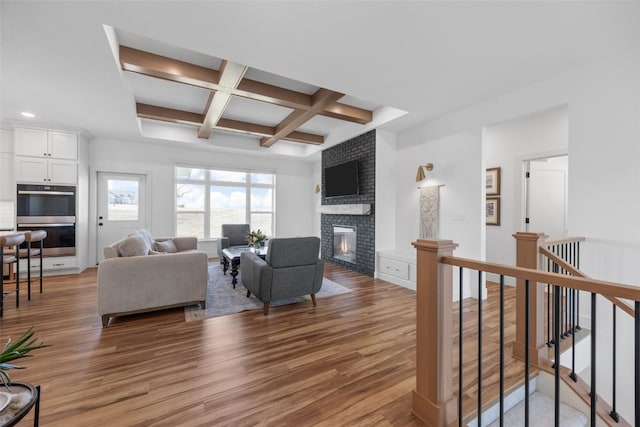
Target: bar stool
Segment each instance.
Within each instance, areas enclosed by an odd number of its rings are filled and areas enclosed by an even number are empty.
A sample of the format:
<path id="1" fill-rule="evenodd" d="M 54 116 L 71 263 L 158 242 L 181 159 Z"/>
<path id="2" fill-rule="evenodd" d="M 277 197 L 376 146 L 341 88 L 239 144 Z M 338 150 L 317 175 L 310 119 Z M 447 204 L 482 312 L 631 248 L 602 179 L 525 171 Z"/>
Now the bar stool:
<path id="1" fill-rule="evenodd" d="M 15 282 L 16 302 L 16 308 L 19 308 L 19 268 L 20 252 L 17 247 L 26 239 L 24 233 L 14 233 L 16 234 L 0 235 L 0 263 L 3 269 L 5 265 L 16 264 Z M 3 317 L 4 289 L 4 271 L 0 276 L 0 318 Z M 5 247 L 13 247 L 16 246 L 15 255 L 5 255 L 4 250 Z"/>
<path id="2" fill-rule="evenodd" d="M 28 300 L 31 300 L 31 256 L 39 256 L 40 262 L 39 270 L 40 288 L 40 293 L 44 292 L 43 291 L 43 241 L 47 236 L 47 232 L 44 230 L 32 230 L 28 231 L 25 231 L 25 241 L 28 242 L 28 246 L 26 250 L 28 269 Z M 39 248 L 33 248 L 32 246 L 33 242 L 39 242 Z"/>

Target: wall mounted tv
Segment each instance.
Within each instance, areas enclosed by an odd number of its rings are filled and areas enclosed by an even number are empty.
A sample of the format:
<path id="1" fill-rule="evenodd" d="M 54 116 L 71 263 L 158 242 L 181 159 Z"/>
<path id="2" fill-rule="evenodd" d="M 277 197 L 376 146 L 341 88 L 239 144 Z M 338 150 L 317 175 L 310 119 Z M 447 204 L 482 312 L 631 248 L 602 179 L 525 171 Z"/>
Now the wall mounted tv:
<path id="1" fill-rule="evenodd" d="M 359 195 L 358 176 L 358 161 L 355 160 L 324 169 L 325 186 L 325 197 L 330 197 L 354 195 Z"/>

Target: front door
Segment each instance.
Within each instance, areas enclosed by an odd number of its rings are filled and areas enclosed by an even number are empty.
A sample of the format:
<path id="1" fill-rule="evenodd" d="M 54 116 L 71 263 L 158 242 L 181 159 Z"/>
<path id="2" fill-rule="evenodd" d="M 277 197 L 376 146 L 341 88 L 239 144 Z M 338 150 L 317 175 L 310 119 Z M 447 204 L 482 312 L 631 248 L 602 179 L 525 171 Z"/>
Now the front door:
<path id="1" fill-rule="evenodd" d="M 98 172 L 97 187 L 97 262 L 101 261 L 104 257 L 103 251 L 104 247 L 126 236 L 136 230 L 146 227 L 146 175 Z"/>

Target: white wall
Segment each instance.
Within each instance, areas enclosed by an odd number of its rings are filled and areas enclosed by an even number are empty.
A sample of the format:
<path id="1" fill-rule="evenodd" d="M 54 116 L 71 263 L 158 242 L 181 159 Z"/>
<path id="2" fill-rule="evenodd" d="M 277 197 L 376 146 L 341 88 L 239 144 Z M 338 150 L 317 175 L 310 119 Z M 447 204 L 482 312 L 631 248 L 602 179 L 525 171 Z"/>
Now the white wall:
<path id="1" fill-rule="evenodd" d="M 640 265 L 637 261 L 640 250 L 640 197 L 636 197 L 640 183 L 640 170 L 638 166 L 640 143 L 640 49 L 633 49 L 597 63 L 563 74 L 424 124 L 398 136 L 398 165 L 408 169 L 410 164 L 413 172 L 398 168 L 397 246 L 405 246 L 417 229 L 417 213 L 407 191 L 419 162 L 434 161 L 436 173 L 440 167 L 433 158 L 447 142 L 461 142 L 461 135 L 468 135 L 467 142 L 445 160 L 445 168 L 455 166 L 459 159 L 466 159 L 479 176 L 484 166 L 481 152 L 481 127 L 546 110 L 564 104 L 568 105 L 569 129 L 569 234 L 586 236 L 581 265 L 585 272 L 595 278 L 620 281 L 636 285 L 640 284 Z M 605 344 L 598 346 L 599 384 L 607 383 L 611 354 L 605 336 L 610 333 L 605 316 L 601 316 L 596 340 Z M 628 420 L 632 420 L 633 394 L 628 391 L 630 376 L 622 376 L 623 388 L 618 391 L 618 409 Z M 482 259 L 484 242 L 477 238 L 480 233 L 475 229 L 468 239 L 460 240 L 460 247 L 455 254 L 471 253 L 473 257 Z M 470 185 L 456 188 L 455 198 L 471 200 L 479 206 L 482 202 L 481 191 Z M 632 352 L 619 353 L 618 372 L 631 371 Z M 441 227 L 441 237 L 457 239 L 452 230 Z M 603 388 L 598 388 L 606 400 L 611 394 Z M 449 193 L 444 194 L 442 204 L 449 204 Z M 448 185 L 449 174 L 442 179 Z M 404 147 L 415 143 L 421 147 Z M 473 158 L 466 150 L 477 153 Z M 460 170 L 464 176 L 469 172 Z"/>
<path id="2" fill-rule="evenodd" d="M 396 154 L 396 133 L 377 130 L 376 133 L 376 156 L 375 211 L 375 239 L 376 251 L 387 250 L 391 250 L 395 248 L 396 229 L 396 207 L 395 184 L 397 175 Z"/>
<path id="3" fill-rule="evenodd" d="M 170 144 L 150 144 L 100 139 L 93 139 L 90 145 L 90 174 L 91 184 L 90 241 L 95 242 L 96 227 L 95 214 L 96 175 L 97 171 L 128 173 L 140 173 L 148 175 L 148 201 L 151 214 L 147 227 L 154 235 L 171 235 L 175 234 L 174 168 L 176 163 L 207 166 L 276 171 L 276 181 L 276 215 L 275 234 L 279 237 L 304 236 L 313 235 L 314 198 L 312 176 L 313 169 L 312 163 L 285 159 L 267 159 L 262 157 L 216 152 L 212 150 L 188 149 Z M 214 243 L 204 243 L 201 248 L 209 253 L 213 253 Z M 96 247 L 89 246 L 89 259 L 95 260 Z"/>
<path id="4" fill-rule="evenodd" d="M 501 226 L 486 226 L 486 261 L 511 265 L 515 265 L 515 240 L 512 235 L 518 231 L 525 231 L 523 208 L 523 160 L 566 154 L 568 150 L 568 113 L 566 105 L 560 107 L 493 125 L 487 126 L 485 130 L 485 154 L 486 168 L 501 167 Z M 530 230 L 537 232 L 545 232 L 545 230 Z"/>
<path id="5" fill-rule="evenodd" d="M 482 133 L 480 127 L 474 132 L 461 132 L 428 140 L 419 129 L 398 134 L 397 142 L 396 189 L 396 227 L 395 250 L 415 256 L 415 250 L 411 245 L 419 236 L 419 192 L 415 177 L 418 166 L 430 162 L 434 164 L 433 177 L 443 185 L 440 189 L 440 207 L 439 238 L 452 240 L 460 245 L 454 254 L 458 256 L 477 259 L 484 259 L 484 235 L 482 203 L 483 193 L 482 142 Z M 476 274 L 464 278 L 465 287 L 464 296 L 478 295 Z M 454 298 L 457 299 L 458 287 L 454 286 Z M 458 280 L 455 276 L 454 283 Z"/>

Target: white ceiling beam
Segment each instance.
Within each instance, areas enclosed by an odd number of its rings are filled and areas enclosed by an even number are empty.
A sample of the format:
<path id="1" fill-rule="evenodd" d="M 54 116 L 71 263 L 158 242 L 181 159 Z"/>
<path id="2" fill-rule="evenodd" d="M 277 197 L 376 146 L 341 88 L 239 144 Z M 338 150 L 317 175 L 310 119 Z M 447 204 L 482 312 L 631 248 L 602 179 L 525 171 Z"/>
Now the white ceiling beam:
<path id="1" fill-rule="evenodd" d="M 217 125 L 225 110 L 232 95 L 231 91 L 237 88 L 244 76 L 248 67 L 234 62 L 224 60 L 219 71 L 219 83 L 220 89 L 210 93 L 206 108 L 204 114 L 205 119 L 203 125 L 199 127 L 197 132 L 198 138 L 203 138 L 208 139 L 213 128 Z"/>

